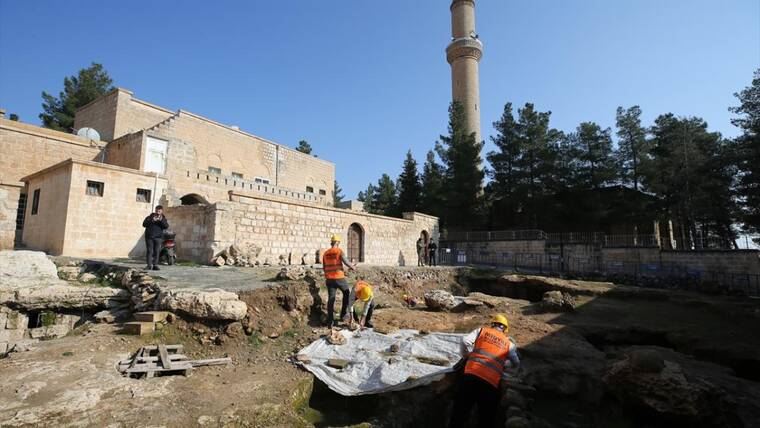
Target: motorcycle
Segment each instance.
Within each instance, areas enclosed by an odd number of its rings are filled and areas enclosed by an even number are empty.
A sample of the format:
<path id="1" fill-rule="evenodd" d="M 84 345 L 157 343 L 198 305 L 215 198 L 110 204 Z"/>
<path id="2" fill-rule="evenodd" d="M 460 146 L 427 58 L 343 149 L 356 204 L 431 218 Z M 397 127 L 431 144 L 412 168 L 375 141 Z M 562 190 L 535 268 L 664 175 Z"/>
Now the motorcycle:
<path id="1" fill-rule="evenodd" d="M 172 265 L 176 263 L 175 233 L 167 230 L 163 234 L 163 242 L 161 250 L 159 256 L 159 261 L 167 264 L 168 265 Z"/>

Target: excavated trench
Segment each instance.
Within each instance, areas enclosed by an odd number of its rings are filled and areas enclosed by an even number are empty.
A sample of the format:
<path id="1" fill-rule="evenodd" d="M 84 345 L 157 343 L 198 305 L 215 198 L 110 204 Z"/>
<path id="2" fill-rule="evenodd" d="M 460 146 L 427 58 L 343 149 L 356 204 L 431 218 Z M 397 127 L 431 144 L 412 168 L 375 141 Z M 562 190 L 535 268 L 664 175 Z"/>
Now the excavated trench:
<path id="1" fill-rule="evenodd" d="M 760 379 L 760 364 L 753 358 L 708 347 L 701 349 L 689 338 L 674 336 L 668 331 L 621 325 L 615 323 L 575 326 L 571 322 L 562 327 L 565 334 L 603 354 L 596 370 L 573 370 L 584 363 L 584 356 L 565 353 L 564 358 L 577 359 L 567 365 L 553 364 L 546 347 L 561 347 L 561 339 L 549 336 L 537 339 L 541 345 L 523 347 L 524 380 L 528 389 L 507 389 L 502 398 L 499 413 L 501 427 L 508 418 L 523 417 L 530 427 L 668 427 L 693 426 L 702 419 L 712 426 L 731 427 L 749 426 L 734 407 L 735 398 L 740 403 L 743 397 L 724 398 L 705 393 L 709 402 L 700 409 L 698 405 L 694 414 L 681 413 L 652 406 L 643 392 L 626 384 L 618 385 L 606 378 L 612 367 L 627 360 L 636 349 L 660 349 L 665 356 L 671 352 L 681 358 L 707 362 L 728 368 L 740 379 L 756 382 Z M 344 397 L 332 391 L 322 382 L 314 380 L 314 388 L 302 415 L 317 427 L 358 425 L 366 422 L 374 427 L 447 426 L 460 374 L 453 373 L 436 383 L 406 391 L 355 397 Z M 459 284 L 451 284 L 450 289 L 466 293 L 475 291 L 494 296 L 538 302 L 542 300 L 544 293 L 555 288 L 544 284 L 506 284 L 495 278 L 469 278 L 459 278 Z M 563 391 L 554 384 L 563 382 L 577 388 Z M 455 323 L 455 330 L 464 332 L 470 329 Z M 678 400 L 665 394 L 657 400 Z M 469 426 L 476 426 L 476 420 L 471 418 Z M 551 374 L 542 376 L 542 370 L 547 370 Z M 631 300 L 631 306 L 643 303 Z M 610 313 L 612 321 L 616 314 Z"/>

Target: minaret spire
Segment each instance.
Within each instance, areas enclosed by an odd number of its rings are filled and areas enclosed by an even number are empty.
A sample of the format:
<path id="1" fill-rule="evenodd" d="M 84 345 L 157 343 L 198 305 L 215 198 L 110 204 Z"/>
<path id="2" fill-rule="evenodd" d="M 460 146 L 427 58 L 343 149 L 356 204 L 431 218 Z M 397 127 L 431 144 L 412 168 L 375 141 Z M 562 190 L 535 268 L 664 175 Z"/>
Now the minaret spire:
<path id="1" fill-rule="evenodd" d="M 479 62 L 483 53 L 483 46 L 475 30 L 475 0 L 453 0 L 450 7 L 452 19 L 452 41 L 446 49 L 447 59 L 452 69 L 452 100 L 461 102 L 465 110 L 467 127 L 469 132 L 475 132 L 477 142 L 481 141 L 480 122 L 479 81 Z"/>

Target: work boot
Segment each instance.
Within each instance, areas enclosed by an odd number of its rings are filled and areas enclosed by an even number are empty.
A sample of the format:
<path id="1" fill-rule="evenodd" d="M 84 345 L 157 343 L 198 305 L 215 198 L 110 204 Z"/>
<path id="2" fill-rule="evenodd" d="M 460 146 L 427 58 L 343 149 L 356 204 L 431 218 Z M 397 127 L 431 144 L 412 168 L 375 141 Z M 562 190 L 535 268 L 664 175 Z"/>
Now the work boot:
<path id="1" fill-rule="evenodd" d="M 157 271 L 159 271 L 160 270 L 158 266 L 156 265 L 154 265 L 152 269 L 152 270 Z"/>
<path id="2" fill-rule="evenodd" d="M 370 322 L 365 322 L 365 328 L 374 328 L 374 325 Z"/>
<path id="3" fill-rule="evenodd" d="M 325 325 L 328 329 L 332 329 L 335 325 L 335 322 L 332 320 L 328 320 Z"/>
<path id="4" fill-rule="evenodd" d="M 145 269 L 146 270 L 152 270 L 152 266 L 151 265 L 147 265 Z"/>

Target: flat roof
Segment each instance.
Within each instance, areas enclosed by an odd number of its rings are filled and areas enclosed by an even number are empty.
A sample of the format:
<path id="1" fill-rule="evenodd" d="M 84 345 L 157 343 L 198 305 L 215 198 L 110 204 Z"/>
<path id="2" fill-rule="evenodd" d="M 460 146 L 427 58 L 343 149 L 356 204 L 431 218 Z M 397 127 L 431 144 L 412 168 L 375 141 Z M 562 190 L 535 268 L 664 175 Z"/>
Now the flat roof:
<path id="1" fill-rule="evenodd" d="M 139 175 L 152 178 L 157 177 L 162 179 L 166 179 L 165 175 L 160 175 L 155 173 L 151 173 L 124 167 L 92 161 L 77 160 L 70 158 L 33 173 L 21 178 L 21 182 L 27 182 L 36 177 L 43 175 L 52 171 L 58 169 L 71 165 L 76 164 L 84 165 L 127 174 Z"/>

